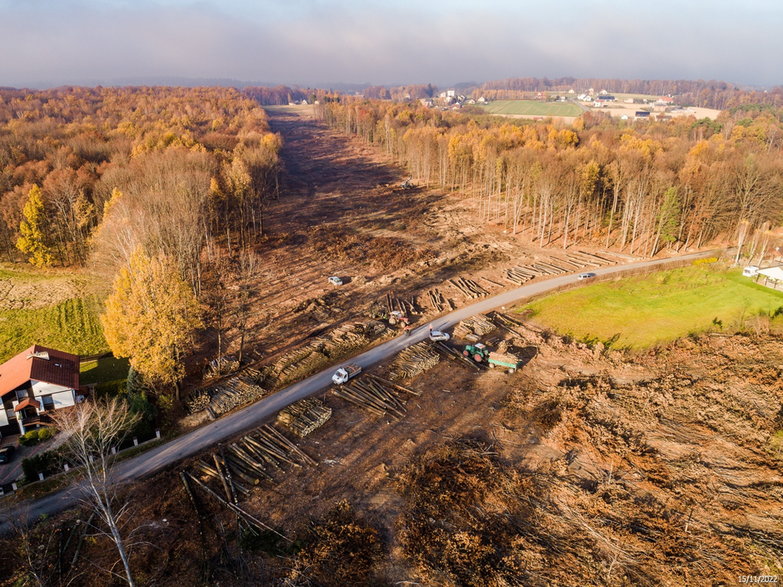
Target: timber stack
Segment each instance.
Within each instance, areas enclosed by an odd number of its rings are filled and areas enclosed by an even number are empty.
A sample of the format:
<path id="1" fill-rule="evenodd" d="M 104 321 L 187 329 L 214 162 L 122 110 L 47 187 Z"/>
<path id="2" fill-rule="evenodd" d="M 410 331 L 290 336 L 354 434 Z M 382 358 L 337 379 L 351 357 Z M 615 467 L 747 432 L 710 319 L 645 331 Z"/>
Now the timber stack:
<path id="1" fill-rule="evenodd" d="M 337 396 L 356 405 L 369 412 L 379 416 L 390 415 L 397 418 L 402 418 L 406 412 L 405 403 L 401 398 L 403 393 L 417 396 L 421 393 L 411 389 L 369 374 L 363 377 L 354 379 L 343 385 L 334 388 L 333 393 Z"/>
<path id="2" fill-rule="evenodd" d="M 488 296 L 489 292 L 473 280 L 462 277 L 458 277 L 455 279 L 449 279 L 448 282 L 467 298 L 472 299 Z"/>
<path id="3" fill-rule="evenodd" d="M 320 427 L 329 420 L 332 414 L 332 409 L 328 407 L 320 400 L 313 398 L 308 398 L 294 403 L 281 411 L 277 417 L 277 423 L 299 437 L 304 437 Z"/>
<path id="4" fill-rule="evenodd" d="M 461 321 L 454 329 L 455 336 L 469 340 L 475 339 L 477 340 L 481 337 L 489 334 L 496 330 L 496 325 L 490 319 L 483 315 L 479 314 Z"/>
<path id="5" fill-rule="evenodd" d="M 415 376 L 435 366 L 440 361 L 440 354 L 434 350 L 431 344 L 427 341 L 423 341 L 406 348 L 400 352 L 393 362 L 391 367 L 392 379 L 397 380 Z"/>

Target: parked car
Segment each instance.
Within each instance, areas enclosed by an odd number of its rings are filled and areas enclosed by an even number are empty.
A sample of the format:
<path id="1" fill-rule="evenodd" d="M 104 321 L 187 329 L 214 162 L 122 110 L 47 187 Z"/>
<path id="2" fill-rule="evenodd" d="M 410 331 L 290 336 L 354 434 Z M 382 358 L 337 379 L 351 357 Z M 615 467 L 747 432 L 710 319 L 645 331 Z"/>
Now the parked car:
<path id="1" fill-rule="evenodd" d="M 8 445 L 0 448 L 0 464 L 4 464 L 11 461 L 15 452 L 15 447 L 12 445 Z"/>
<path id="2" fill-rule="evenodd" d="M 437 330 L 430 330 L 429 335 L 429 339 L 432 341 L 440 341 L 445 342 L 450 340 L 450 336 L 449 333 Z"/>
<path id="3" fill-rule="evenodd" d="M 582 273 L 577 276 L 578 281 L 579 280 L 583 280 L 592 278 L 596 277 L 596 273 L 588 272 L 586 273 Z"/>
<path id="4" fill-rule="evenodd" d="M 335 276 L 331 276 L 328 278 L 328 282 L 333 285 L 340 286 L 344 284 L 344 282 L 341 277 Z"/>

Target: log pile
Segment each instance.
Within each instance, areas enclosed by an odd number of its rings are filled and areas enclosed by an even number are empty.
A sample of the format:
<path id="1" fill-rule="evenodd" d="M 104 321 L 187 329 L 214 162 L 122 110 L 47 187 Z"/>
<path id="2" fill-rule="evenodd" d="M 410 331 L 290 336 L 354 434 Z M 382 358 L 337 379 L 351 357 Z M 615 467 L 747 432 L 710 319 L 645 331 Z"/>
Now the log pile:
<path id="1" fill-rule="evenodd" d="M 336 396 L 346 400 L 376 415 L 390 415 L 401 419 L 406 413 L 405 403 L 401 398 L 403 393 L 419 396 L 421 393 L 370 374 L 366 375 L 360 378 L 356 378 L 343 385 L 334 388 L 333 392 Z"/>
<path id="2" fill-rule="evenodd" d="M 442 293 L 437 289 L 428 290 L 426 294 L 431 307 L 437 312 L 442 312 L 447 309 L 451 311 L 455 309 L 454 305 L 444 297 Z"/>
<path id="3" fill-rule="evenodd" d="M 257 485 L 263 481 L 271 481 L 275 471 L 283 470 L 286 465 L 297 466 L 313 466 L 318 463 L 307 455 L 273 426 L 265 425 L 222 449 L 220 455 L 213 453 L 211 461 L 200 459 L 193 464 L 193 470 L 200 478 L 220 480 L 228 495 L 232 494 L 246 496 L 250 491 L 249 487 Z"/>
<path id="4" fill-rule="evenodd" d="M 556 275 L 614 264 L 617 262 L 609 258 L 609 255 L 600 255 L 583 251 L 571 251 L 563 253 L 564 257 L 551 257 L 546 260 L 537 260 L 524 265 L 512 267 L 506 270 L 505 279 L 520 286 L 533 278 L 541 276 Z"/>
<path id="5" fill-rule="evenodd" d="M 294 403 L 281 411 L 277 417 L 277 423 L 296 435 L 300 437 L 305 437 L 328 421 L 332 414 L 332 409 L 328 407 L 320 400 L 313 398 L 309 398 Z"/>
<path id="6" fill-rule="evenodd" d="M 269 392 L 261 385 L 265 378 L 262 372 L 256 369 L 246 369 L 245 371 L 218 384 L 199 390 L 187 401 L 188 412 L 193 413 L 203 410 L 207 410 L 213 418 L 232 410 L 237 407 L 257 400 L 265 396 Z"/>
<path id="7" fill-rule="evenodd" d="M 397 297 L 394 292 L 386 293 L 385 300 L 389 315 L 394 311 L 399 311 L 406 315 L 416 315 L 421 313 L 414 297 L 407 299 Z"/>
<path id="8" fill-rule="evenodd" d="M 431 344 L 427 341 L 422 341 L 405 349 L 399 353 L 393 362 L 391 367 L 392 379 L 396 380 L 415 376 L 435 366 L 440 361 L 440 354 L 434 350 Z"/>
<path id="9" fill-rule="evenodd" d="M 489 295 L 489 292 L 473 280 L 461 277 L 457 277 L 456 279 L 449 279 L 448 282 L 467 298 L 472 299 L 483 297 Z"/>
<path id="10" fill-rule="evenodd" d="M 461 321 L 454 329 L 454 335 L 461 338 L 480 337 L 485 336 L 496 330 L 496 325 L 490 319 L 483 315 L 479 314 Z"/>

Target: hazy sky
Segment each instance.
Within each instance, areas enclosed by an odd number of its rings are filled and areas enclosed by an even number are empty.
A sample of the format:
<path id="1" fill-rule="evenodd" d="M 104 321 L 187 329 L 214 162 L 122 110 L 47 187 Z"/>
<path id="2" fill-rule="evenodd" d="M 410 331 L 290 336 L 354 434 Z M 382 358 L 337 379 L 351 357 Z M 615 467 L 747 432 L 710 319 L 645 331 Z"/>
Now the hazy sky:
<path id="1" fill-rule="evenodd" d="M 552 1 L 450 0 L 221 0 L 0 0 L 0 85 L 16 86 L 107 81 L 120 78 L 169 77 L 230 78 L 240 80 L 312 85 L 334 82 L 386 84 L 430 82 L 442 86 L 457 82 L 531 76 L 614 77 L 656 79 L 714 79 L 760 85 L 783 85 L 779 62 L 783 54 L 783 2 L 777 0 L 565 0 Z"/>

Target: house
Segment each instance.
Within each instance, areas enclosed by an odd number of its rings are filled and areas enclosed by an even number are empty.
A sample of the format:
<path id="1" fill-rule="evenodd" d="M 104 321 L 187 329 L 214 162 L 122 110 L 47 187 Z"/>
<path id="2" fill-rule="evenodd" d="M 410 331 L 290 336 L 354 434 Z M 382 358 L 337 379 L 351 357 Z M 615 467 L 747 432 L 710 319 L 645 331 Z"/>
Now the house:
<path id="1" fill-rule="evenodd" d="M 777 289 L 783 284 L 783 267 L 778 266 L 776 267 L 771 267 L 757 270 L 757 276 L 764 277 L 763 285 Z"/>
<path id="2" fill-rule="evenodd" d="M 82 397 L 78 395 L 79 385 L 79 370 L 80 360 L 78 356 L 37 345 L 34 345 L 0 365 L 0 398 L 4 407 L 0 412 L 0 434 L 5 435 L 24 433 L 28 430 L 51 422 L 47 413 L 73 405 Z"/>

